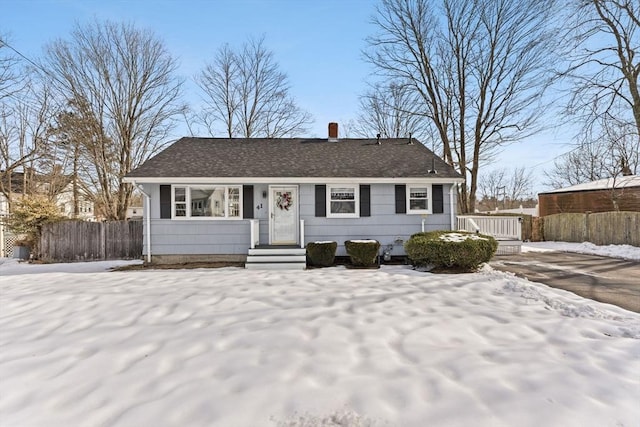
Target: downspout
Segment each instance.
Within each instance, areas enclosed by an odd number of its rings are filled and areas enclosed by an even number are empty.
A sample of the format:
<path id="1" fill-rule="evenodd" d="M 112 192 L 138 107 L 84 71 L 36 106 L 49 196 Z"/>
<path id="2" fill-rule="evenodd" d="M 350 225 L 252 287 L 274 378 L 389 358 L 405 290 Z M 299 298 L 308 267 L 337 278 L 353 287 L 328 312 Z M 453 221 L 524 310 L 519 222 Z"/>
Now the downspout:
<path id="1" fill-rule="evenodd" d="M 458 208 L 454 209 L 454 189 L 457 188 L 458 183 L 452 183 L 449 193 L 450 201 L 450 227 L 451 231 L 456 230 L 456 213 L 457 209 Z"/>
<path id="2" fill-rule="evenodd" d="M 146 234 L 146 253 L 147 263 L 151 264 L 151 236 L 150 213 L 151 208 L 150 205 L 150 195 L 143 190 L 143 187 L 134 181 L 133 180 L 133 184 L 145 197 L 145 204 L 144 208 L 146 219 L 146 231 L 145 236 Z"/>

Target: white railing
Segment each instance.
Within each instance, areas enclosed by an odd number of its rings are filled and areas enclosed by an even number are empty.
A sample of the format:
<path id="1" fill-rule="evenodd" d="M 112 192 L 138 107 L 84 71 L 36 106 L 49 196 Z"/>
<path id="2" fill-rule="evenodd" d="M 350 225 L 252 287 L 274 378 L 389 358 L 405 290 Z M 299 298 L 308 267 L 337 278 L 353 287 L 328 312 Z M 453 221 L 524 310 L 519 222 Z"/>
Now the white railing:
<path id="1" fill-rule="evenodd" d="M 259 219 L 250 219 L 250 248 L 253 249 L 259 244 Z M 300 247 L 305 249 L 305 235 L 304 220 L 300 219 Z"/>
<path id="2" fill-rule="evenodd" d="M 253 249 L 259 244 L 259 220 L 257 219 L 251 219 L 250 222 L 250 248 Z"/>
<path id="3" fill-rule="evenodd" d="M 520 217 L 510 216 L 476 216 L 466 215 L 457 217 L 457 229 L 463 231 L 467 231 L 489 235 L 499 239 L 522 240 L 522 230 L 521 232 L 522 220 Z"/>

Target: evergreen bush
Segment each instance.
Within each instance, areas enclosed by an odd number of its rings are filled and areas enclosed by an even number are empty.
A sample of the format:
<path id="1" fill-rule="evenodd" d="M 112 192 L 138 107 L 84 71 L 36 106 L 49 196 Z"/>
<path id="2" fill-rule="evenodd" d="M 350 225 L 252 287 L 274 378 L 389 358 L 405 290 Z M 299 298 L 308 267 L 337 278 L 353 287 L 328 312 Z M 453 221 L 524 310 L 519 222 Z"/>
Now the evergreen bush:
<path id="1" fill-rule="evenodd" d="M 413 234 L 404 246 L 405 251 L 412 264 L 417 267 L 431 267 L 441 269 L 451 269 L 469 271 L 476 271 L 481 264 L 489 261 L 497 250 L 498 242 L 491 236 L 466 232 L 450 231 L 433 231 Z"/>
<path id="2" fill-rule="evenodd" d="M 10 230 L 16 234 L 22 234 L 26 236 L 21 243 L 32 249 L 36 249 L 42 225 L 49 222 L 55 222 L 64 219 L 55 203 L 42 196 L 30 196 L 19 199 L 14 202 L 10 215 L 5 220 L 6 224 Z"/>
<path id="3" fill-rule="evenodd" d="M 306 250 L 308 261 L 312 266 L 323 267 L 329 267 L 334 264 L 337 247 L 337 242 L 311 242 L 306 245 Z"/>
<path id="4" fill-rule="evenodd" d="M 377 265 L 376 260 L 380 246 L 379 242 L 375 240 L 349 240 L 344 242 L 346 251 L 350 258 L 351 263 L 355 266 L 360 267 L 372 267 Z"/>

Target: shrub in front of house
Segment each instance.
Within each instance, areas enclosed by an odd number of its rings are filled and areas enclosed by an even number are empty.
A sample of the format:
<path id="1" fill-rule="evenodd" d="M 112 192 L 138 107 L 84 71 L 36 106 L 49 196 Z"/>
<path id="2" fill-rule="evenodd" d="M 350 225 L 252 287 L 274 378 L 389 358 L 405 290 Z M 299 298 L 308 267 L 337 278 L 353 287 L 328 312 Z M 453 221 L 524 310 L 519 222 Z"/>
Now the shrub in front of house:
<path id="1" fill-rule="evenodd" d="M 404 246 L 407 255 L 412 264 L 417 267 L 430 267 L 438 269 L 447 269 L 469 271 L 476 271 L 480 265 L 489 261 L 497 250 L 498 242 L 491 236 L 466 232 L 452 231 L 434 231 L 418 233 L 411 236 Z"/>
<path id="2" fill-rule="evenodd" d="M 328 241 L 326 242 L 311 242 L 306 245 L 306 250 L 308 261 L 312 266 L 321 267 L 329 267 L 334 264 L 337 247 L 337 242 Z"/>
<path id="3" fill-rule="evenodd" d="M 380 246 L 379 242 L 375 240 L 349 240 L 344 242 L 346 251 L 350 259 L 352 265 L 359 267 L 372 267 L 377 265 L 376 261 Z"/>

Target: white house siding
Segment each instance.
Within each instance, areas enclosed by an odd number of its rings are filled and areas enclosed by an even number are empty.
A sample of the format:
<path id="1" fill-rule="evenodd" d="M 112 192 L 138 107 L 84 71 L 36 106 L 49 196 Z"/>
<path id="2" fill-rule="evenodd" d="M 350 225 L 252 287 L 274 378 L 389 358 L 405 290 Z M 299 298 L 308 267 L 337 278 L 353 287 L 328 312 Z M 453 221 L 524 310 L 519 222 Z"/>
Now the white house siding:
<path id="1" fill-rule="evenodd" d="M 371 216 L 356 218 L 337 218 L 315 217 L 315 184 L 301 184 L 299 188 L 299 199 L 300 218 L 305 221 L 305 242 L 333 240 L 338 243 L 338 256 L 345 256 L 344 241 L 351 239 L 377 239 L 384 248 L 398 239 L 405 241 L 414 233 L 421 231 L 422 215 L 395 214 L 395 184 L 371 184 Z M 151 196 L 151 237 L 152 255 L 246 255 L 250 244 L 250 227 L 248 219 L 234 220 L 182 220 L 160 219 L 159 184 L 144 184 L 144 190 Z M 266 245 L 269 241 L 268 198 L 262 198 L 263 191 L 268 191 L 268 184 L 255 184 L 254 189 L 254 217 L 260 220 L 260 243 Z M 444 213 L 428 215 L 425 224 L 425 230 L 450 229 L 450 215 L 451 209 L 449 193 L 451 185 L 446 183 L 443 187 Z M 395 244 L 391 255 L 404 255 L 402 244 Z M 147 240 L 145 235 L 144 244 L 144 253 L 146 253 Z M 148 220 L 145 213 L 144 221 Z"/>

